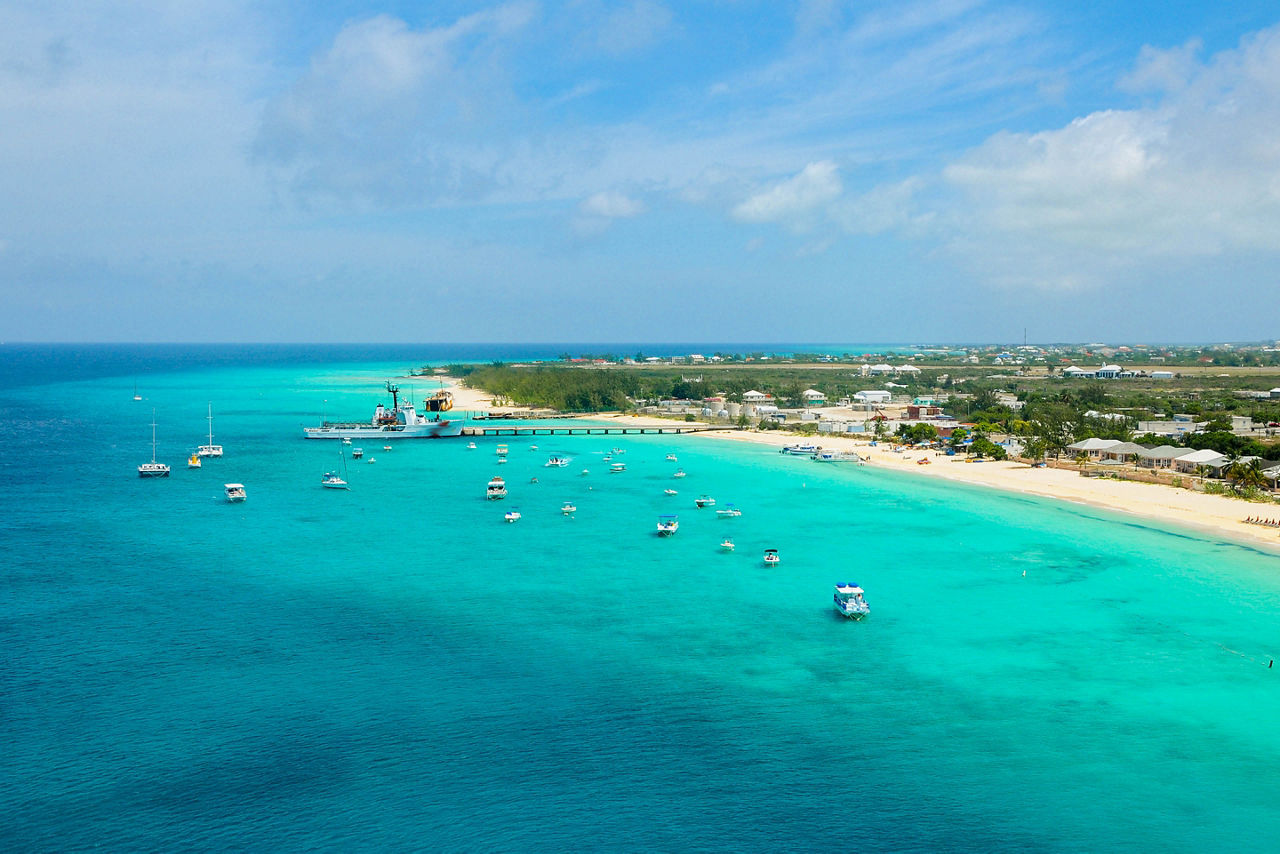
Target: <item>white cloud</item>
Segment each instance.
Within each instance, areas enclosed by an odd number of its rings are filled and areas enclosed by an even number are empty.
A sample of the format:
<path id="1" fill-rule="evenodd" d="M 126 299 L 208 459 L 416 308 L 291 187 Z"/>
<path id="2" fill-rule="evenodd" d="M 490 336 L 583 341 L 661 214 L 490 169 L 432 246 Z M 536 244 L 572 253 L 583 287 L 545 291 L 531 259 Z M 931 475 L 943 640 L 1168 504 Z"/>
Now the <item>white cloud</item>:
<path id="1" fill-rule="evenodd" d="M 1111 281 L 1131 270 L 1236 252 L 1280 252 L 1280 145 L 1274 129 L 1280 126 L 1280 31 L 1280 27 L 1261 32 L 1204 63 L 1193 62 L 1194 44 L 1163 55 L 1145 50 L 1126 86 L 1166 90 L 1162 100 L 1148 108 L 1095 112 L 1058 129 L 1029 134 L 999 133 L 942 172 L 953 196 L 938 200 L 940 220 L 952 250 L 996 282 L 1078 287 Z"/>
<path id="2" fill-rule="evenodd" d="M 646 208 L 642 202 L 628 197 L 620 193 L 607 191 L 595 194 L 584 200 L 580 206 L 580 211 L 586 215 L 606 218 L 610 219 L 634 217 L 644 212 Z"/>
<path id="3" fill-rule="evenodd" d="M 794 220 L 839 197 L 843 189 L 836 163 L 829 161 L 809 163 L 800 173 L 750 197 L 735 207 L 732 212 L 734 217 L 745 222 L 773 222 Z"/>

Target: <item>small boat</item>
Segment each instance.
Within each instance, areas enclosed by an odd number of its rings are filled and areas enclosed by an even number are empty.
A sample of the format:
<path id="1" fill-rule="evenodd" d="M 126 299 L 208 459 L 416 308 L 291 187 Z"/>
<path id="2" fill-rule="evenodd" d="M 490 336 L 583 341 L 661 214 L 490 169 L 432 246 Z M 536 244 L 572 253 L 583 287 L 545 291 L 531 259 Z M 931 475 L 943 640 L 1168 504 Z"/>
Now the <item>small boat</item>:
<path id="1" fill-rule="evenodd" d="M 500 444 L 496 446 L 496 455 L 502 457 L 508 454 L 508 444 Z"/>
<path id="2" fill-rule="evenodd" d="M 361 459 L 363 456 L 363 449 L 359 447 L 354 447 L 352 451 L 352 459 Z"/>
<path id="3" fill-rule="evenodd" d="M 769 567 L 777 566 L 780 562 L 780 557 L 777 549 L 771 549 L 773 548 L 764 550 L 763 560 L 764 564 Z"/>
<path id="4" fill-rule="evenodd" d="M 618 455 L 621 455 L 625 453 L 625 449 L 617 448 L 619 447 L 615 447 L 611 449 L 611 453 Z"/>
<path id="5" fill-rule="evenodd" d="M 695 499 L 695 507 L 702 508 L 711 506 L 715 506 L 716 502 L 715 499 L 708 495 L 705 494 Z"/>
<path id="6" fill-rule="evenodd" d="M 506 522 L 513 523 L 517 521 L 521 518 L 521 514 L 515 510 L 505 512 L 504 518 Z"/>
<path id="7" fill-rule="evenodd" d="M 530 448 L 531 451 L 536 451 L 538 450 L 538 446 L 536 445 L 531 445 Z"/>
<path id="8" fill-rule="evenodd" d="M 189 469 L 194 468 L 202 468 L 202 463 L 198 454 L 198 453 L 193 452 L 188 459 L 187 466 Z"/>
<path id="9" fill-rule="evenodd" d="M 508 461 L 507 457 L 503 456 L 504 457 L 499 457 L 497 461 L 498 464 L 506 464 Z"/>
<path id="10" fill-rule="evenodd" d="M 551 455 L 545 465 L 545 467 L 567 467 L 570 461 L 569 458 L 556 455 Z"/>
<path id="11" fill-rule="evenodd" d="M 683 478 L 687 475 L 682 469 L 678 469 L 673 475 L 674 478 Z"/>
<path id="12" fill-rule="evenodd" d="M 626 471 L 626 464 L 621 462 L 614 462 L 616 463 L 611 463 L 610 470 L 611 473 L 618 473 Z"/>
<path id="13" fill-rule="evenodd" d="M 735 545 L 732 539 L 727 536 L 719 545 L 720 548 L 725 551 L 734 551 Z"/>
<path id="14" fill-rule="evenodd" d="M 855 584 L 846 584 L 842 583 L 835 586 L 834 601 L 834 608 L 841 614 L 852 619 L 859 619 L 870 613 L 869 604 L 865 601 L 863 589 Z"/>
<path id="15" fill-rule="evenodd" d="M 476 449 L 476 446 L 477 447 L 475 442 L 469 442 L 467 446 L 468 449 Z"/>
<path id="16" fill-rule="evenodd" d="M 779 453 L 795 455 L 804 455 L 811 456 L 819 451 L 821 447 L 811 444 L 795 444 L 782 447 Z"/>
<path id="17" fill-rule="evenodd" d="M 156 423 L 153 409 L 153 452 L 151 461 L 138 466 L 138 472 L 139 476 L 145 478 L 170 477 L 170 467 L 166 464 L 157 462 L 155 458 L 156 454 Z"/>
<path id="18" fill-rule="evenodd" d="M 565 502 L 562 506 L 561 510 L 564 515 L 570 515 L 576 512 L 576 506 L 571 502 Z"/>
<path id="19" fill-rule="evenodd" d="M 678 494 L 676 490 L 668 488 L 664 490 L 664 494 L 670 496 L 674 496 Z"/>
<path id="20" fill-rule="evenodd" d="M 679 524 L 677 515 L 666 514 L 660 516 L 657 525 L 657 535 L 663 537 L 672 535 L 678 531 Z"/>
<path id="21" fill-rule="evenodd" d="M 141 395 L 138 392 L 136 382 L 135 384 L 133 398 L 134 401 L 141 401 L 142 399 Z"/>
<path id="22" fill-rule="evenodd" d="M 589 475 L 589 469 L 584 468 L 580 474 L 584 476 Z"/>
<path id="23" fill-rule="evenodd" d="M 675 462 L 677 461 L 677 457 L 675 453 L 670 453 L 665 456 L 666 461 Z"/>
<path id="24" fill-rule="evenodd" d="M 330 489 L 340 489 L 344 490 L 349 489 L 348 483 L 335 472 L 326 472 L 322 477 L 322 487 Z"/>
<path id="25" fill-rule="evenodd" d="M 861 463 L 865 461 L 857 452 L 850 450 L 820 450 L 812 456 L 812 460 L 819 462 L 846 462 Z"/>
<path id="26" fill-rule="evenodd" d="M 530 478 L 530 482 L 531 484 L 535 484 L 539 482 L 537 477 L 535 476 Z"/>
<path id="27" fill-rule="evenodd" d="M 214 445 L 212 441 L 213 436 L 212 431 L 212 425 L 211 402 L 209 405 L 207 418 L 209 423 L 208 443 L 198 447 L 197 452 L 200 457 L 223 457 L 223 449 L 221 445 Z"/>
<path id="28" fill-rule="evenodd" d="M 716 512 L 718 517 L 723 518 L 741 517 L 742 511 L 732 504 L 727 504 L 725 508 L 718 509 Z"/>
<path id="29" fill-rule="evenodd" d="M 350 437 L 345 437 L 341 439 L 341 444 L 349 446 L 353 443 Z"/>
<path id="30" fill-rule="evenodd" d="M 368 464 L 372 464 L 376 463 L 376 458 L 371 457 L 367 462 Z"/>
<path id="31" fill-rule="evenodd" d="M 502 499 L 506 497 L 507 493 L 504 480 L 501 476 L 496 476 L 487 484 L 486 493 L 486 498 L 491 500 Z"/>
<path id="32" fill-rule="evenodd" d="M 388 451 L 388 452 L 392 450 L 392 446 L 390 445 L 384 445 L 383 448 L 384 451 Z"/>
<path id="33" fill-rule="evenodd" d="M 607 462 L 612 460 L 612 455 L 610 454 L 605 454 L 602 458 L 602 460 Z"/>
<path id="34" fill-rule="evenodd" d="M 234 503 L 244 502 L 247 497 L 246 491 L 243 484 L 235 483 L 224 484 L 224 492 L 227 502 Z"/>

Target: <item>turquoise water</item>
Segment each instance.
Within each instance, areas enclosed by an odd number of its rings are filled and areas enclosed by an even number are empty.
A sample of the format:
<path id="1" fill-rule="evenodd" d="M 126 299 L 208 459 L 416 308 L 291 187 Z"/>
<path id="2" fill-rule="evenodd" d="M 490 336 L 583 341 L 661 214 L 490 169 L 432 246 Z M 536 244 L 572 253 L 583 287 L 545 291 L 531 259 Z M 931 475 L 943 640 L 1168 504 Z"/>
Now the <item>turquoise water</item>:
<path id="1" fill-rule="evenodd" d="M 320 473 L 341 463 L 335 443 L 303 441 L 299 427 L 329 416 L 365 418 L 403 362 L 297 365 L 234 365 L 13 387 L 0 393 L 0 529 L 5 555 L 0 601 L 0 716 L 8 745 L 0 761 L 0 846 L 7 850 L 434 848 L 458 850 L 799 850 L 849 845 L 866 850 L 1270 850 L 1280 834 L 1280 671 L 1266 667 L 1279 647 L 1280 557 L 1164 532 L 1087 509 L 934 482 L 869 467 L 823 466 L 734 442 L 672 437 L 571 437 L 399 443 L 390 453 L 364 443 L 377 464 L 348 463 L 349 493 L 320 489 Z M 837 581 L 862 583 L 874 612 L 860 624 L 837 618 L 829 601 Z M 188 472 L 184 456 L 204 439 L 208 402 L 225 457 Z M 139 480 L 135 466 L 150 459 L 152 407 L 169 480 Z M 745 511 L 729 521 L 692 503 L 704 491 Z M 508 478 L 510 498 L 486 503 L 483 487 L 495 473 Z M 680 513 L 676 537 L 654 536 L 658 513 Z M 245 505 L 220 501 L 226 481 L 246 483 Z M 628 471 L 609 475 L 603 453 L 621 446 Z M 766 546 L 781 549 L 782 566 L 766 571 L 758 559 Z M 551 452 L 574 457 L 565 470 L 542 466 Z M 496 442 L 511 446 L 510 463 L 495 464 Z M 739 546 L 731 555 L 716 548 L 727 532 Z"/>

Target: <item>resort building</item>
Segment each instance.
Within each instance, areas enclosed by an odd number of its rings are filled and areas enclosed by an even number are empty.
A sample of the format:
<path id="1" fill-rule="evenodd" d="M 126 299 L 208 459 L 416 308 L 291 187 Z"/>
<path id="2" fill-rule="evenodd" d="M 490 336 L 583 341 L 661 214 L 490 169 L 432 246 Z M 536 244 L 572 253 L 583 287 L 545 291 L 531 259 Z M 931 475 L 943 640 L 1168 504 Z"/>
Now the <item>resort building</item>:
<path id="1" fill-rule="evenodd" d="M 1190 454 L 1196 453 L 1193 448 L 1177 447 L 1166 445 L 1162 445 L 1157 447 L 1143 450 L 1138 452 L 1138 466 L 1156 469 L 1170 469 L 1174 467 L 1175 461 Z"/>
<path id="2" fill-rule="evenodd" d="M 1110 439 L 1089 438 L 1066 446 L 1067 450 L 1078 454 L 1083 453 L 1093 460 L 1102 460 L 1103 452 L 1125 443 L 1120 440 Z M 1135 449 L 1143 447 L 1135 445 Z"/>
<path id="3" fill-rule="evenodd" d="M 1202 466 L 1216 476 L 1228 465 L 1229 461 L 1225 455 L 1211 449 L 1201 449 L 1174 459 L 1174 468 L 1181 473 L 1196 474 Z"/>

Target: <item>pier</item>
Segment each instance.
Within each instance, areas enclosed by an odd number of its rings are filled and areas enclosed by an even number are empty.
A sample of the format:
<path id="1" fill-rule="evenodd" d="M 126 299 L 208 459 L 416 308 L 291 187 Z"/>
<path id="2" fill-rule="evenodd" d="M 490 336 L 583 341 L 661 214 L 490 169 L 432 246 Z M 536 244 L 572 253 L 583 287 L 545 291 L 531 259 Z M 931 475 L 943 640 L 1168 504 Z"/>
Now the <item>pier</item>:
<path id="1" fill-rule="evenodd" d="M 642 426 L 628 427 L 600 426 L 538 426 L 464 427 L 461 435 L 471 437 L 506 436 L 629 435 L 674 435 L 716 431 L 731 430 L 735 427 L 714 425 L 674 426 L 668 427 Z"/>

